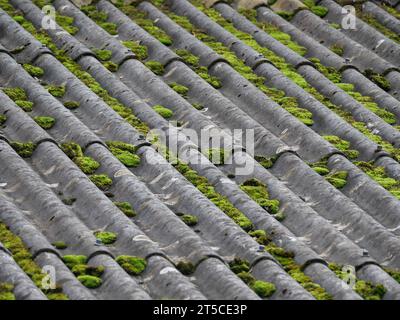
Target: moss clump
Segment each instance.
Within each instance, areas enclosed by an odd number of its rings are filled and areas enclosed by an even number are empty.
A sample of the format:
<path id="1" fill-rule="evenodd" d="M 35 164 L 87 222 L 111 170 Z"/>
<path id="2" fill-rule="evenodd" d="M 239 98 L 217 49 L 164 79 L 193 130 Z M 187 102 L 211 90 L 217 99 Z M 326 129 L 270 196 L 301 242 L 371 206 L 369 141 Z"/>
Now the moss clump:
<path id="1" fill-rule="evenodd" d="M 5 123 L 7 119 L 6 115 L 0 115 L 0 126 L 4 124 Z"/>
<path id="2" fill-rule="evenodd" d="M 111 72 L 116 72 L 118 69 L 118 65 L 115 63 L 111 61 L 105 61 L 107 62 L 103 62 L 103 66 L 108 70 Z"/>
<path id="3" fill-rule="evenodd" d="M 260 181 L 256 179 L 250 179 L 241 184 L 240 188 L 245 192 L 259 205 L 270 213 L 274 215 L 278 213 L 279 209 L 279 204 L 280 206 L 279 200 L 271 200 L 269 194 L 268 190 L 265 184 Z"/>
<path id="4" fill-rule="evenodd" d="M 224 148 L 211 148 L 211 149 L 207 149 L 203 151 L 204 155 L 206 155 L 210 162 L 211 162 L 215 165 L 224 165 L 229 156 L 229 153 L 226 153 Z"/>
<path id="5" fill-rule="evenodd" d="M 30 64 L 23 64 L 23 67 L 31 76 L 36 77 L 40 77 L 44 75 L 44 72 L 42 68 L 34 66 Z"/>
<path id="6" fill-rule="evenodd" d="M 398 270 L 391 269 L 387 268 L 383 269 L 395 280 L 399 283 L 400 283 L 400 271 Z"/>
<path id="7" fill-rule="evenodd" d="M 307 276 L 302 272 L 301 267 L 295 262 L 293 253 L 286 251 L 282 248 L 278 247 L 272 243 L 269 243 L 266 247 L 266 249 L 282 266 L 287 273 L 295 280 L 306 290 L 311 294 L 318 300 L 331 300 L 332 298 L 321 286 L 317 284 L 312 282 L 311 278 Z"/>
<path id="8" fill-rule="evenodd" d="M 189 89 L 185 86 L 178 84 L 174 82 L 169 84 L 170 87 L 179 94 L 183 96 L 183 97 L 187 97 L 186 96 L 189 91 Z"/>
<path id="9" fill-rule="evenodd" d="M 7 300 L 16 300 L 15 296 L 13 293 L 14 287 L 12 284 L 4 283 L 0 283 L 0 301 Z"/>
<path id="10" fill-rule="evenodd" d="M 75 101 L 67 101 L 63 104 L 67 109 L 72 110 L 76 109 L 80 106 L 79 102 Z"/>
<path id="11" fill-rule="evenodd" d="M 201 176 L 195 171 L 191 169 L 188 165 L 180 161 L 174 161 L 173 164 L 176 169 L 190 182 L 223 212 L 232 219 L 242 228 L 246 231 L 249 231 L 253 229 L 253 225 L 251 221 L 240 211 L 231 204 L 226 197 L 224 197 L 215 190 L 213 186 L 209 184 L 206 178 Z"/>
<path id="12" fill-rule="evenodd" d="M 112 55 L 112 51 L 108 50 L 95 49 L 93 50 L 97 57 L 99 59 L 103 61 L 107 61 L 111 59 Z"/>
<path id="13" fill-rule="evenodd" d="M 339 171 L 335 172 L 332 172 L 325 176 L 325 179 L 335 187 L 338 189 L 340 189 L 344 187 L 347 184 L 347 180 L 348 172 L 344 171 Z"/>
<path id="14" fill-rule="evenodd" d="M 100 240 L 103 244 L 107 245 L 112 244 L 117 240 L 117 236 L 115 233 L 106 231 L 98 231 L 94 232 L 94 234 L 98 240 Z"/>
<path id="15" fill-rule="evenodd" d="M 45 87 L 51 95 L 52 95 L 57 98 L 61 98 L 65 95 L 65 91 L 66 91 L 65 85 L 60 86 L 52 85 L 46 85 Z"/>
<path id="16" fill-rule="evenodd" d="M 339 150 L 345 154 L 348 158 L 352 160 L 357 158 L 359 156 L 359 152 L 356 150 L 350 149 L 350 143 L 336 136 L 331 135 L 330 135 L 323 136 L 324 139 L 332 144 Z"/>
<path id="17" fill-rule="evenodd" d="M 326 16 L 329 11 L 329 9 L 325 7 L 321 6 L 314 6 L 310 8 L 313 13 L 318 16 L 322 18 Z"/>
<path id="18" fill-rule="evenodd" d="M 76 165 L 86 174 L 93 174 L 100 166 L 100 164 L 96 161 L 90 157 L 82 156 L 78 157 L 75 157 L 73 160 Z"/>
<path id="19" fill-rule="evenodd" d="M 99 277 L 88 275 L 82 275 L 77 277 L 77 279 L 86 287 L 90 289 L 94 289 L 100 287 L 102 283 L 102 281 Z"/>
<path id="20" fill-rule="evenodd" d="M 134 217 L 136 216 L 136 212 L 133 210 L 132 205 L 128 202 L 114 202 L 114 206 L 115 205 L 128 217 Z"/>
<path id="21" fill-rule="evenodd" d="M 54 118 L 46 116 L 37 116 L 33 118 L 38 125 L 44 129 L 48 130 L 49 129 L 50 129 L 55 125 L 56 121 Z"/>
<path id="22" fill-rule="evenodd" d="M 105 270 L 104 266 L 91 266 L 84 264 L 78 264 L 74 266 L 73 266 L 71 270 L 74 274 L 76 276 L 90 275 L 89 276 L 101 277 Z"/>
<path id="23" fill-rule="evenodd" d="M 70 158 L 72 159 L 76 157 L 83 157 L 83 152 L 81 146 L 76 143 L 72 142 L 68 142 L 66 143 L 62 143 L 61 146 L 62 151 Z"/>
<path id="24" fill-rule="evenodd" d="M 342 46 L 336 44 L 330 47 L 330 49 L 331 51 L 340 56 L 343 56 L 344 50 Z"/>
<path id="25" fill-rule="evenodd" d="M 312 126 L 314 123 L 313 119 L 312 118 L 312 113 L 309 111 L 303 108 L 298 107 L 296 106 L 294 107 L 282 105 L 285 109 L 287 111 L 297 118 L 298 119 L 303 123 L 308 126 Z"/>
<path id="26" fill-rule="evenodd" d="M 254 230 L 247 233 L 252 237 L 255 238 L 255 239 L 259 244 L 266 245 L 270 242 L 272 241 L 271 237 L 267 235 L 267 233 L 263 230 Z"/>
<path id="27" fill-rule="evenodd" d="M 193 226 L 197 224 L 198 222 L 198 218 L 195 216 L 187 214 L 186 214 L 182 216 L 181 215 L 181 219 L 186 225 L 191 226 Z"/>
<path id="28" fill-rule="evenodd" d="M 135 276 L 141 274 L 146 268 L 147 267 L 147 263 L 145 259 L 139 257 L 123 255 L 116 258 L 116 262 L 129 274 Z"/>
<path id="29" fill-rule="evenodd" d="M 250 264 L 247 260 L 241 259 L 236 257 L 233 261 L 229 262 L 230 269 L 243 281 L 258 295 L 263 298 L 267 298 L 271 296 L 276 290 L 276 288 L 274 284 L 268 282 L 257 280 L 249 273 L 250 269 Z"/>
<path id="30" fill-rule="evenodd" d="M 125 143 L 117 141 L 108 141 L 107 144 L 112 154 L 127 167 L 136 167 L 140 165 L 140 158 L 139 156 L 135 154 L 136 150 L 136 148 L 132 145 Z"/>
<path id="31" fill-rule="evenodd" d="M 67 248 L 67 246 L 65 242 L 61 241 L 55 241 L 57 242 L 53 242 L 52 244 L 56 249 L 63 250 Z"/>
<path id="32" fill-rule="evenodd" d="M 68 299 L 67 296 L 62 293 L 62 288 L 58 285 L 56 289 L 46 289 L 42 288 L 42 280 L 46 275 L 42 273 L 42 269 L 36 264 L 27 248 L 25 246 L 20 238 L 15 235 L 10 231 L 6 225 L 0 222 L 0 241 L 11 253 L 14 260 L 27 275 L 31 278 L 35 285 L 39 288 L 46 294 L 49 299 Z M 10 298 L 9 293 L 4 296 Z M 0 296 L 2 291 L 0 287 Z M 56 293 L 56 295 L 52 295 Z"/>
<path id="33" fill-rule="evenodd" d="M 118 28 L 116 24 L 115 23 L 107 22 L 98 23 L 98 25 L 101 27 L 111 35 L 117 35 L 118 33 Z"/>
<path id="34" fill-rule="evenodd" d="M 19 142 L 11 142 L 10 144 L 13 149 L 23 158 L 27 158 L 31 157 L 36 148 L 36 144 L 29 142 L 25 143 Z"/>
<path id="35" fill-rule="evenodd" d="M 371 69 L 367 69 L 364 71 L 364 75 L 378 86 L 383 89 L 383 90 L 388 91 L 391 89 L 390 82 L 383 76 L 377 73 L 376 73 Z"/>
<path id="36" fill-rule="evenodd" d="M 89 177 L 92 182 L 100 189 L 104 191 L 110 188 L 112 184 L 112 179 L 107 176 L 108 175 L 102 174 L 98 174 L 100 175 L 92 175 Z"/>
<path id="37" fill-rule="evenodd" d="M 182 260 L 177 263 L 176 267 L 182 274 L 187 276 L 193 274 L 195 271 L 195 267 L 190 261 Z"/>
<path id="38" fill-rule="evenodd" d="M 31 112 L 33 109 L 33 102 L 29 101 L 22 100 L 19 100 L 15 101 L 15 102 L 17 106 L 18 106 L 26 112 Z"/>
<path id="39" fill-rule="evenodd" d="M 171 118 L 173 115 L 173 111 L 160 105 L 155 105 L 153 108 L 156 112 L 164 118 L 167 119 Z"/>
<path id="40" fill-rule="evenodd" d="M 66 199 L 62 199 L 62 202 L 66 205 L 70 206 L 74 204 L 73 203 L 78 199 L 74 198 L 64 198 Z"/>
<path id="41" fill-rule="evenodd" d="M 2 89 L 4 93 L 8 95 L 10 99 L 14 100 L 12 101 L 23 100 L 27 100 L 27 96 L 25 90 L 19 87 L 14 87 L 16 88 L 4 88 Z"/>
<path id="42" fill-rule="evenodd" d="M 72 17 L 56 14 L 56 21 L 58 25 L 62 27 L 65 31 L 72 35 L 75 35 L 79 30 L 77 27 L 73 26 L 74 20 L 74 18 Z"/>
<path id="43" fill-rule="evenodd" d="M 87 257 L 83 255 L 65 255 L 64 257 L 63 255 L 63 260 L 67 267 L 71 269 L 76 265 L 86 264 L 87 260 Z"/>
<path id="44" fill-rule="evenodd" d="M 151 71 L 157 75 L 163 75 L 165 70 L 164 71 L 164 67 L 160 62 L 151 60 L 146 62 L 145 63 L 146 67 L 150 69 Z"/>
<path id="45" fill-rule="evenodd" d="M 275 285 L 272 283 L 267 282 L 258 280 L 255 280 L 250 286 L 253 291 L 261 297 L 263 298 L 267 298 L 271 296 L 272 296 L 273 293 L 275 293 L 276 289 Z"/>
<path id="46" fill-rule="evenodd" d="M 138 59 L 142 61 L 148 58 L 148 50 L 146 46 L 142 45 L 135 41 L 122 41 L 123 45 L 127 47 L 129 49 L 136 55 L 137 59 Z"/>
<path id="47" fill-rule="evenodd" d="M 254 159 L 262 166 L 267 169 L 271 168 L 274 164 L 277 158 L 278 157 L 270 157 L 268 158 L 264 156 L 254 156 Z"/>

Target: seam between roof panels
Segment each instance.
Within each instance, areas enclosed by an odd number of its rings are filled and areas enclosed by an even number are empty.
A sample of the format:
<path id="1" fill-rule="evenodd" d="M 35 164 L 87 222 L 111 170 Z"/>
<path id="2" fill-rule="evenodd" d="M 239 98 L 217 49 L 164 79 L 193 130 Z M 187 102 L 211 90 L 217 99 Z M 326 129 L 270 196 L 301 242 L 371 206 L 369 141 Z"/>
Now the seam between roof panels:
<path id="1" fill-rule="evenodd" d="M 168 65 L 176 61 L 182 62 L 186 64 L 187 65 L 184 60 L 180 57 L 174 57 L 168 60 L 164 63 L 164 68 L 168 67 Z"/>
<path id="2" fill-rule="evenodd" d="M 197 262 L 196 263 L 194 266 L 194 270 L 196 270 L 199 265 L 205 261 L 211 258 L 217 259 L 223 263 L 223 264 L 227 265 L 226 261 L 219 256 L 218 255 L 210 254 L 208 255 L 206 255 Z"/>
<path id="3" fill-rule="evenodd" d="M 283 270 L 284 270 L 283 266 L 277 262 L 274 258 L 266 256 L 261 256 L 257 258 L 253 260 L 254 261 L 250 263 L 250 269 L 254 268 L 259 262 L 263 261 L 268 260 L 274 263 Z"/>
<path id="4" fill-rule="evenodd" d="M 323 265 L 327 267 L 330 265 L 323 259 L 318 258 L 314 258 L 309 260 L 308 260 L 301 265 L 300 270 L 304 272 L 306 268 L 307 268 L 312 265 L 318 263 Z"/>
<path id="5" fill-rule="evenodd" d="M 155 252 L 151 253 L 144 257 L 145 260 L 147 261 L 154 256 L 156 256 L 161 257 L 165 259 L 169 262 L 176 267 L 176 265 L 165 253 L 161 252 Z"/>
<path id="6" fill-rule="evenodd" d="M 12 257 L 12 253 L 6 248 L 2 246 L 0 246 L 0 251 L 2 251 L 8 255 Z"/>
<path id="7" fill-rule="evenodd" d="M 40 255 L 44 253 L 48 253 L 56 255 L 58 258 L 62 260 L 62 258 L 60 254 L 55 249 L 49 248 L 43 248 L 36 251 L 32 254 L 32 258 L 33 260 L 37 258 Z"/>
<path id="8" fill-rule="evenodd" d="M 367 261 L 359 265 L 355 266 L 356 273 L 357 272 L 359 271 L 366 266 L 371 265 L 375 265 L 382 269 L 383 271 L 383 269 L 380 264 L 374 261 Z"/>
<path id="9" fill-rule="evenodd" d="M 115 260 L 115 258 L 112 253 L 108 252 L 110 251 L 102 250 L 97 250 L 99 251 L 95 251 L 90 254 L 87 258 L 87 262 L 88 262 L 93 258 L 100 255 L 106 255 L 110 257 L 114 260 Z"/>

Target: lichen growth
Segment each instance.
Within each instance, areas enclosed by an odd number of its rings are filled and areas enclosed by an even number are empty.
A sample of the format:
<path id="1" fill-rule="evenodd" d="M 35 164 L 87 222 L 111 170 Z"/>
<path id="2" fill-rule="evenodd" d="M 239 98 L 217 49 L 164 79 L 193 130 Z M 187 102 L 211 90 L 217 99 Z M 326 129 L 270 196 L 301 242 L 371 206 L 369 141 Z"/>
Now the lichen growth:
<path id="1" fill-rule="evenodd" d="M 37 116 L 33 118 L 37 124 L 41 127 L 46 130 L 50 129 L 55 125 L 56 121 L 54 118 L 47 116 Z"/>
<path id="2" fill-rule="evenodd" d="M 144 272 L 147 266 L 147 263 L 145 259 L 139 257 L 123 255 L 116 258 L 116 262 L 129 274 L 134 276 L 139 275 L 143 272 Z"/>
<path id="3" fill-rule="evenodd" d="M 126 216 L 131 218 L 136 216 L 136 212 L 133 210 L 132 205 L 128 202 L 113 202 Z"/>

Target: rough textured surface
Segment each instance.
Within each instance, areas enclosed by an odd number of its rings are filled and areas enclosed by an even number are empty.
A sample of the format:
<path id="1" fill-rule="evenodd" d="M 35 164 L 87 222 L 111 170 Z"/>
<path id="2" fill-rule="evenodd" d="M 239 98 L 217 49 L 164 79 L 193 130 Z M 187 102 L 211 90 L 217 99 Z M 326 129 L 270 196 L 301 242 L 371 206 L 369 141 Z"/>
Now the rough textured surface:
<path id="1" fill-rule="evenodd" d="M 341 29 L 341 1 L 222 1 L 178 0 L 136 1 L 0 0 L 0 284 L 7 292 L 0 299 L 194 299 L 320 299 L 400 299 L 400 131 L 400 117 L 399 15 L 394 3 L 383 4 L 367 1 L 357 5 L 357 31 Z M 53 5 L 57 16 L 53 28 L 43 28 L 43 5 Z M 210 142 L 204 150 L 194 135 L 206 132 L 223 142 L 217 149 Z M 237 129 L 254 131 L 254 144 L 235 133 Z M 251 164 L 251 171 L 242 171 L 243 163 Z M 158 139 L 147 133 L 157 131 Z"/>

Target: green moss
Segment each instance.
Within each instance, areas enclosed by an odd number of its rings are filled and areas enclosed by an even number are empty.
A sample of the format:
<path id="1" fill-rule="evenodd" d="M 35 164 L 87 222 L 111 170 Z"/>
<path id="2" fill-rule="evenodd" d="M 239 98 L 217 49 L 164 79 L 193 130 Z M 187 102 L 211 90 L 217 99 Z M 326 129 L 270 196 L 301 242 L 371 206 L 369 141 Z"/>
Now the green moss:
<path id="1" fill-rule="evenodd" d="M 273 215 L 279 213 L 279 204 L 280 206 L 279 200 L 271 200 L 266 186 L 260 181 L 256 179 L 250 179 L 241 184 L 240 188 L 245 192 L 259 205 Z"/>
<path id="2" fill-rule="evenodd" d="M 9 98 L 13 100 L 13 101 L 22 100 L 27 100 L 27 96 L 25 90 L 21 88 L 17 87 L 13 88 L 2 88 L 3 92 L 9 96 Z"/>
<path id="3" fill-rule="evenodd" d="M 112 179 L 107 176 L 108 175 L 102 174 L 98 174 L 100 175 L 93 175 L 89 176 L 90 180 L 100 189 L 104 191 L 110 188 L 112 184 Z"/>
<path id="4" fill-rule="evenodd" d="M 57 242 L 53 242 L 52 244 L 56 249 L 63 250 L 67 248 L 67 246 L 65 242 L 61 241 L 55 241 Z"/>
<path id="5" fill-rule="evenodd" d="M 136 275 L 140 275 L 146 268 L 147 267 L 147 263 L 145 259 L 139 257 L 123 255 L 116 258 L 116 261 L 128 274 L 136 276 Z"/>
<path id="6" fill-rule="evenodd" d="M 23 67 L 31 76 L 36 77 L 40 77 L 44 75 L 44 72 L 42 68 L 34 66 L 30 64 L 23 64 Z"/>
<path id="7" fill-rule="evenodd" d="M 65 205 L 69 206 L 73 205 L 76 201 L 78 199 L 74 198 L 65 198 L 61 200 Z"/>
<path id="8" fill-rule="evenodd" d="M 97 58 L 103 61 L 107 61 L 111 59 L 112 55 L 112 51 L 109 50 L 93 49 L 93 52 L 96 54 Z"/>
<path id="9" fill-rule="evenodd" d="M 90 289 L 94 289 L 100 287 L 102 283 L 102 281 L 99 277 L 87 275 L 82 275 L 77 277 L 77 279 L 86 287 Z"/>
<path id="10" fill-rule="evenodd" d="M 108 18 L 108 16 L 107 12 L 103 11 L 98 11 L 95 5 L 85 5 L 85 6 L 81 6 L 80 9 L 83 12 L 89 17 L 96 22 L 106 22 Z"/>
<path id="11" fill-rule="evenodd" d="M 100 240 L 103 244 L 107 245 L 112 244 L 117 240 L 117 236 L 115 233 L 106 231 L 98 231 L 94 232 L 94 234 L 98 240 Z"/>
<path id="12" fill-rule="evenodd" d="M 344 50 L 342 46 L 336 44 L 332 46 L 331 45 L 330 50 L 339 56 L 343 56 Z"/>
<path id="13" fill-rule="evenodd" d="M 52 85 L 46 85 L 45 87 L 51 95 L 52 95 L 57 98 L 62 98 L 65 94 L 65 89 L 66 91 L 65 85 L 60 86 Z"/>
<path id="14" fill-rule="evenodd" d="M 195 267 L 190 261 L 182 260 L 177 263 L 176 267 L 182 274 L 187 276 L 193 274 L 195 271 Z"/>
<path id="15" fill-rule="evenodd" d="M 4 283 L 0 283 L 0 301 L 7 300 L 16 300 L 15 296 L 13 293 L 14 287 L 12 284 Z"/>
<path id="16" fill-rule="evenodd" d="M 7 116 L 5 115 L 0 115 L 0 126 L 4 124 L 6 122 L 7 118 Z"/>
<path id="17" fill-rule="evenodd" d="M 111 35 L 117 35 L 118 33 L 118 28 L 116 24 L 115 23 L 107 22 L 98 23 L 98 25 L 101 27 Z"/>
<path id="18" fill-rule="evenodd" d="M 249 231 L 253 229 L 253 225 L 251 221 L 240 211 L 231 204 L 226 197 L 224 197 L 217 192 L 216 191 L 213 186 L 209 184 L 206 178 L 201 176 L 195 171 L 191 169 L 188 165 L 180 161 L 174 161 L 173 164 L 176 169 L 190 182 L 201 192 L 213 203 L 222 211 L 234 221 L 242 228 L 246 231 Z"/>
<path id="19" fill-rule="evenodd" d="M 31 157 L 36 148 L 36 144 L 29 142 L 24 143 L 22 142 L 11 142 L 10 144 L 13 149 L 22 157 L 24 158 L 28 158 Z"/>
<path id="20" fill-rule="evenodd" d="M 73 266 L 71 270 L 74 274 L 74 275 L 78 277 L 79 276 L 87 275 L 91 276 L 100 277 L 102 276 L 105 270 L 104 266 L 91 266 L 84 264 L 77 264 Z"/>
<path id="21" fill-rule="evenodd" d="M 294 14 L 293 12 L 281 11 L 276 11 L 275 13 L 277 14 L 286 20 L 289 21 L 293 18 Z"/>
<path id="22" fill-rule="evenodd" d="M 33 109 L 33 102 L 29 101 L 21 100 L 16 100 L 15 102 L 17 106 L 18 106 L 26 112 L 31 112 Z"/>
<path id="23" fill-rule="evenodd" d="M 116 72 L 118 69 L 118 65 L 115 63 L 111 61 L 105 61 L 107 62 L 103 62 L 103 66 L 111 72 Z"/>
<path id="24" fill-rule="evenodd" d="M 198 218 L 195 216 L 187 214 L 186 214 L 182 216 L 181 215 L 181 219 L 186 225 L 191 226 L 193 226 L 197 224 L 198 222 Z"/>
<path id="25" fill-rule="evenodd" d="M 386 268 L 384 269 L 386 273 L 387 273 L 395 280 L 400 284 L 400 271 L 398 270 Z"/>
<path id="26" fill-rule="evenodd" d="M 146 46 L 142 45 L 135 41 L 122 41 L 123 45 L 130 49 L 136 56 L 138 59 L 142 61 L 148 58 L 148 49 Z"/>
<path id="27" fill-rule="evenodd" d="M 151 71 L 157 75 L 163 75 L 164 73 L 164 67 L 160 62 L 151 60 L 146 62 L 145 63 L 146 67 L 148 67 Z"/>
<path id="28" fill-rule="evenodd" d="M 55 299 L 68 299 L 67 296 L 62 293 L 62 289 L 59 285 L 56 290 L 42 288 L 42 280 L 46 275 L 42 273 L 42 269 L 36 264 L 27 248 L 26 248 L 21 239 L 11 232 L 6 225 L 0 222 L 0 241 L 11 253 L 14 260 L 27 275 L 31 278 L 35 285 L 39 288 L 46 294 L 48 298 Z M 3 298 L 12 298 L 9 291 L 12 290 L 9 286 L 4 287 L 0 287 L 0 300 Z M 56 296 L 50 296 L 57 291 L 58 295 Z"/>
<path id="29" fill-rule="evenodd" d="M 87 260 L 87 257 L 83 255 L 66 255 L 62 257 L 65 264 L 66 264 L 68 268 L 72 269 L 74 266 L 79 265 L 86 264 Z"/>
<path id="30" fill-rule="evenodd" d="M 257 280 L 252 284 L 250 286 L 254 291 L 257 294 L 261 297 L 263 298 L 267 298 L 271 296 L 272 296 L 273 293 L 275 293 L 276 289 L 275 285 L 272 283 L 267 282 L 258 280 Z"/>
<path id="31" fill-rule="evenodd" d="M 33 118 L 38 125 L 44 129 L 48 130 L 49 129 L 50 129 L 55 125 L 56 121 L 54 118 L 46 116 L 37 116 Z"/>
<path id="32" fill-rule="evenodd" d="M 278 157 L 270 157 L 268 158 L 264 156 L 254 156 L 254 159 L 262 166 L 267 169 L 271 168 L 275 162 L 277 158 Z"/>
<path id="33" fill-rule="evenodd" d="M 229 156 L 229 154 L 225 152 L 225 149 L 221 148 L 212 148 L 210 149 L 204 150 L 203 153 L 208 157 L 209 161 L 216 165 L 221 165 L 225 164 L 225 161 L 228 160 Z"/>
<path id="34" fill-rule="evenodd" d="M 249 231 L 248 234 L 256 240 L 259 244 L 266 245 L 273 240 L 271 238 L 264 230 L 255 230 L 253 231 Z"/>
<path id="35" fill-rule="evenodd" d="M 185 97 L 189 91 L 189 89 L 185 86 L 178 84 L 174 82 L 169 84 L 170 87 L 179 94 Z"/>
<path id="36" fill-rule="evenodd" d="M 325 179 L 335 187 L 338 189 L 340 189 L 344 187 L 347 184 L 347 180 L 348 172 L 344 171 L 339 171 L 335 172 L 332 172 L 325 176 Z"/>
<path id="37" fill-rule="evenodd" d="M 233 272 L 236 274 L 238 274 L 244 272 L 249 272 L 250 270 L 250 265 L 249 261 L 236 257 L 233 260 L 229 262 L 229 266 L 232 272 Z"/>
<path id="38" fill-rule="evenodd" d="M 75 157 L 73 160 L 76 165 L 86 174 L 93 174 L 100 166 L 100 164 L 96 161 L 93 158 L 84 156 L 79 156 L 81 157 Z"/>
<path id="39" fill-rule="evenodd" d="M 359 156 L 359 152 L 356 150 L 350 149 L 350 143 L 336 136 L 330 135 L 326 135 L 322 137 L 332 144 L 339 150 L 345 154 L 348 158 L 352 160 L 357 158 Z"/>
<path id="40" fill-rule="evenodd" d="M 80 106 L 79 102 L 75 101 L 67 101 L 63 104 L 67 109 L 72 110 L 76 109 Z"/>
<path id="41" fill-rule="evenodd" d="M 364 75 L 378 86 L 383 89 L 383 90 L 388 91 L 391 89 L 390 82 L 383 76 L 377 73 L 376 73 L 371 69 L 367 69 L 364 71 Z"/>
<path id="42" fill-rule="evenodd" d="M 112 202 L 128 217 L 134 217 L 136 216 L 136 212 L 133 210 L 132 205 L 128 202 Z"/>
<path id="43" fill-rule="evenodd" d="M 129 167 L 136 167 L 140 165 L 140 158 L 139 156 L 135 154 L 136 150 L 136 148 L 132 145 L 126 143 L 115 141 L 108 141 L 107 144 L 112 154 L 122 163 L 126 166 Z"/>
<path id="44" fill-rule="evenodd" d="M 329 26 L 335 29 L 341 29 L 341 25 L 340 25 L 336 23 L 330 23 Z"/>
<path id="45" fill-rule="evenodd" d="M 332 298 L 321 286 L 313 282 L 312 282 L 311 278 L 307 276 L 301 271 L 301 267 L 295 262 L 293 253 L 286 251 L 270 242 L 266 247 L 266 249 L 282 266 L 287 273 L 295 280 L 306 290 L 311 294 L 318 300 L 331 300 Z"/>
<path id="46" fill-rule="evenodd" d="M 154 110 L 164 118 L 167 119 L 171 118 L 173 115 L 173 111 L 160 105 L 155 105 L 153 108 Z"/>
<path id="47" fill-rule="evenodd" d="M 72 17 L 61 15 L 57 13 L 56 16 L 56 23 L 61 27 L 67 32 L 72 35 L 75 35 L 79 30 L 78 28 L 73 25 L 74 21 L 74 18 Z"/>
<path id="48" fill-rule="evenodd" d="M 62 151 L 70 158 L 73 159 L 77 157 L 83 157 L 83 152 L 81 146 L 76 143 L 72 142 L 68 142 L 66 143 L 62 143 L 60 147 L 61 147 Z"/>

